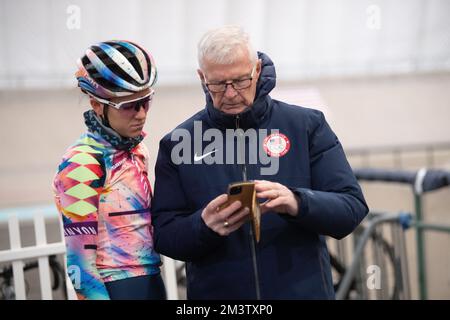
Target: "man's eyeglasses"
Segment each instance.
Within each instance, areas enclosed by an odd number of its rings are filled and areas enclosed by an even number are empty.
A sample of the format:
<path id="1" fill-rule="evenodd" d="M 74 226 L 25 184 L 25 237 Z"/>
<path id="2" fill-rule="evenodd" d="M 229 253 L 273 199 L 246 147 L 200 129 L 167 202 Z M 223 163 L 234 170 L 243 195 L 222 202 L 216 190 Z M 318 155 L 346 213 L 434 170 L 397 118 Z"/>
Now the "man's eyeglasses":
<path id="1" fill-rule="evenodd" d="M 149 93 L 144 96 L 131 100 L 127 100 L 116 103 L 109 100 L 104 99 L 94 96 L 92 94 L 88 94 L 97 101 L 104 104 L 115 108 L 122 112 L 129 113 L 139 112 L 142 106 L 147 113 L 153 98 L 155 91 L 151 90 Z"/>
<path id="2" fill-rule="evenodd" d="M 255 64 L 249 77 L 247 78 L 240 79 L 236 79 L 229 81 L 217 83 L 208 83 L 204 82 L 209 91 L 213 93 L 221 93 L 226 91 L 228 85 L 230 85 L 236 90 L 241 90 L 246 89 L 250 87 L 252 82 L 254 73 L 256 68 L 256 64 Z"/>

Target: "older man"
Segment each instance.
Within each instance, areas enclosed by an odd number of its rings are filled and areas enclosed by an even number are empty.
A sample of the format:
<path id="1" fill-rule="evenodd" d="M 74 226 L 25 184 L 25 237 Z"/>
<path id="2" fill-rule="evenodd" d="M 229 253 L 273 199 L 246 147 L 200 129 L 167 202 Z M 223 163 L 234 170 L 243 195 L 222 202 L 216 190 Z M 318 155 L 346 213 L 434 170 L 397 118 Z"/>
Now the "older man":
<path id="1" fill-rule="evenodd" d="M 155 192 L 152 204 L 156 249 L 163 254 L 186 262 L 188 299 L 333 299 L 334 295 L 329 258 L 324 235 L 341 238 L 352 232 L 368 212 L 364 197 L 347 161 L 340 142 L 330 128 L 321 112 L 272 100 L 268 94 L 274 88 L 276 78 L 274 65 L 268 56 L 253 50 L 247 34 L 239 27 L 227 26 L 207 32 L 198 44 L 199 76 L 206 94 L 206 107 L 162 138 L 156 166 Z M 263 214 L 261 218 L 261 240 L 257 243 L 254 239 L 249 221 L 249 209 L 237 201 L 226 207 L 221 206 L 227 201 L 227 184 L 254 179 Z"/>

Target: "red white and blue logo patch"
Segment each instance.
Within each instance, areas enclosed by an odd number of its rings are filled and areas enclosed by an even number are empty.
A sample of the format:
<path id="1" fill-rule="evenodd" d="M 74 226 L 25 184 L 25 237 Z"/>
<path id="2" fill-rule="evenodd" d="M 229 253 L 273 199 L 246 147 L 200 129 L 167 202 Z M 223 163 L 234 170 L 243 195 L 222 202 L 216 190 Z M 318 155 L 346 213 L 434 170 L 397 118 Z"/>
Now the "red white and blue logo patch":
<path id="1" fill-rule="evenodd" d="M 289 151 L 290 147 L 290 141 L 286 135 L 279 133 L 273 133 L 268 136 L 264 139 L 263 146 L 265 151 L 269 156 L 274 157 L 281 157 L 283 156 Z"/>

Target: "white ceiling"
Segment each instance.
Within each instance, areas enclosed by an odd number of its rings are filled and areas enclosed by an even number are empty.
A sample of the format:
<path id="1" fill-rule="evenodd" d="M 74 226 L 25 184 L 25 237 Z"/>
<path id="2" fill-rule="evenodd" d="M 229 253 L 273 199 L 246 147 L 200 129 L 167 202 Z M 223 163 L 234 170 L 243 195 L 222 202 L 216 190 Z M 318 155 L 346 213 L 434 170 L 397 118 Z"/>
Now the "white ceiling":
<path id="1" fill-rule="evenodd" d="M 150 1 L 140 0 L 39 0 L 0 0 L 0 88 L 49 88 L 74 86 L 75 61 L 90 44 L 114 38 L 128 39 L 140 43 L 153 53 L 159 69 L 159 85 L 188 84 L 196 82 L 196 43 L 206 30 L 224 24 L 240 24 L 250 33 L 256 48 L 267 53 L 275 62 L 279 80 L 296 80 L 325 77 L 382 74 L 392 74 L 450 70 L 450 0 L 416 0 L 400 1 L 378 0 L 227 0 L 154 0 Z"/>

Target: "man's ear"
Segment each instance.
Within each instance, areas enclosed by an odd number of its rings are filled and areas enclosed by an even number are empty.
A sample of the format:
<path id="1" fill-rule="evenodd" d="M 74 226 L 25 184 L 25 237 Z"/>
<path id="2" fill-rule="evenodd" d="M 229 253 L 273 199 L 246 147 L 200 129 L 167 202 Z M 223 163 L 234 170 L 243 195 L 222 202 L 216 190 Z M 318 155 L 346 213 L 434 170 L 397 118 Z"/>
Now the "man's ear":
<path id="1" fill-rule="evenodd" d="M 90 101 L 90 103 L 94 111 L 97 115 L 97 116 L 102 117 L 103 115 L 103 111 L 104 107 L 103 104 L 100 103 L 94 99 L 91 98 Z"/>
<path id="2" fill-rule="evenodd" d="M 256 66 L 257 77 L 258 79 L 261 72 L 262 66 L 262 61 L 263 60 L 259 59 L 258 58 Z"/>
<path id="3" fill-rule="evenodd" d="M 205 78 L 203 73 L 201 69 L 197 69 L 197 72 L 202 83 L 205 83 Z"/>

